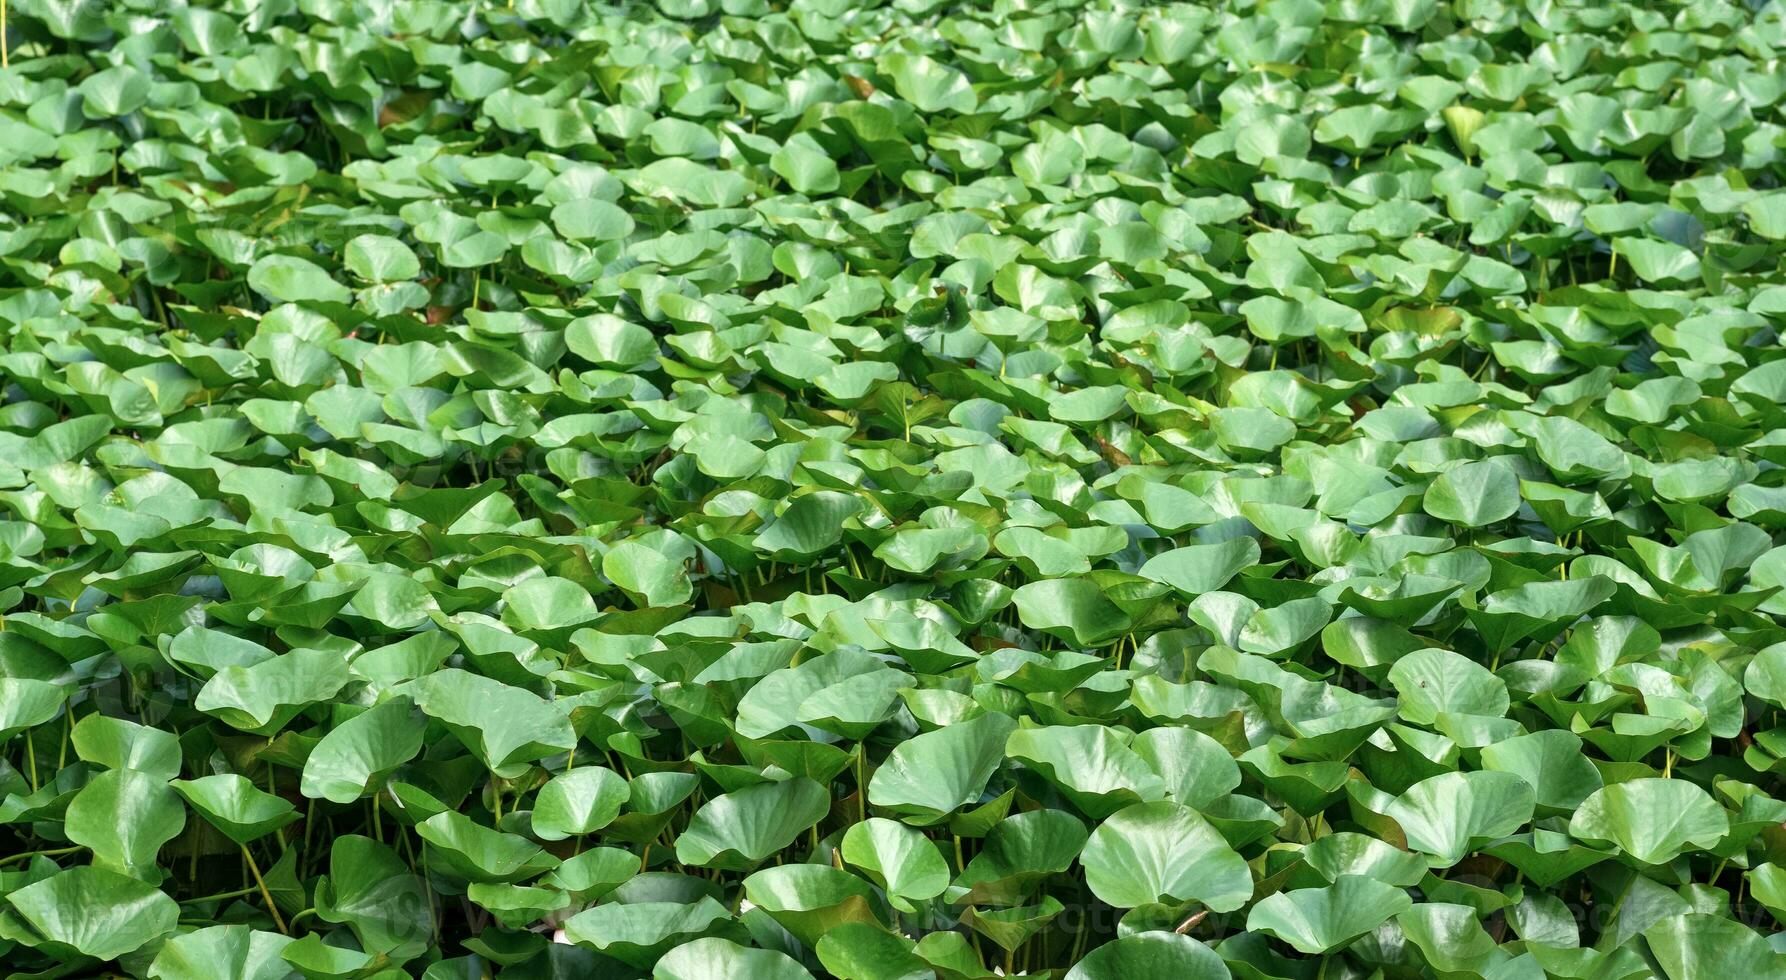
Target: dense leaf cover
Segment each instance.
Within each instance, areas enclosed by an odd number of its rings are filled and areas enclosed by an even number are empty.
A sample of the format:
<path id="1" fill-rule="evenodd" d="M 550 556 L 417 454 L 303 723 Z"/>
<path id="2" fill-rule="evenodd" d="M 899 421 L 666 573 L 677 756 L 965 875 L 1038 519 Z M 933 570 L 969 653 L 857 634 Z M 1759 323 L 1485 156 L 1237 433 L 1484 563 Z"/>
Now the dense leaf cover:
<path id="1" fill-rule="evenodd" d="M 785 980 L 955 980 L 1022 973 L 1075 980 L 1786 977 L 1786 592 L 1785 17 L 1777 3 L 1380 0 L 1085 5 L 1073 0 L 678 0 L 611 8 L 574 0 L 10 0 L 0 104 L 0 961 L 13 977 Z"/>

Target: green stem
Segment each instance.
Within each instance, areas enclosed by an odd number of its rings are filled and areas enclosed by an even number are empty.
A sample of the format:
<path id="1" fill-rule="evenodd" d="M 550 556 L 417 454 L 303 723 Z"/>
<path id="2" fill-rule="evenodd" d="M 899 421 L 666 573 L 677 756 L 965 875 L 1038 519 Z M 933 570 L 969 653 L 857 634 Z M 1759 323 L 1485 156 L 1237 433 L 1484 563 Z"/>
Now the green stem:
<path id="1" fill-rule="evenodd" d="M 1070 967 L 1078 962 L 1082 954 L 1088 935 L 1089 914 L 1082 908 L 1078 917 L 1078 924 L 1073 945 L 1066 965 Z"/>
<path id="2" fill-rule="evenodd" d="M 52 857 L 73 853 L 84 849 L 82 845 L 76 845 L 67 847 L 29 851 L 0 857 L 0 866 L 14 862 L 23 861 L 37 856 Z"/>
<path id="3" fill-rule="evenodd" d="M 302 851 L 301 856 L 308 856 L 312 830 L 315 823 L 316 800 L 312 798 L 307 805 L 302 844 Z"/>
<path id="4" fill-rule="evenodd" d="M 867 802 L 866 795 L 867 791 L 866 770 L 866 743 L 858 743 L 858 749 L 856 763 L 856 772 L 858 792 L 859 814 L 859 819 L 865 822 L 867 818 Z"/>
<path id="5" fill-rule="evenodd" d="M 218 901 L 241 897 L 260 891 L 257 887 L 250 887 L 189 899 L 181 900 L 180 904 L 198 904 L 213 901 Z"/>
<path id="6" fill-rule="evenodd" d="M 274 766 L 269 763 L 267 767 L 267 790 L 270 795 L 277 797 L 276 771 Z M 282 854 L 289 847 L 283 826 L 275 829 L 276 838 Z M 269 746 L 272 740 L 269 739 Z"/>
<path id="7" fill-rule="evenodd" d="M 276 906 L 259 868 L 247 846 L 243 843 L 240 847 L 247 866 L 265 902 L 267 908 L 281 934 L 289 935 L 288 929 Z"/>
<path id="8" fill-rule="evenodd" d="M 427 862 L 428 852 L 427 848 L 423 846 L 421 854 L 423 889 L 427 897 L 434 943 L 438 946 L 441 942 L 441 934 L 440 919 L 435 902 L 435 890 L 432 885 Z"/>

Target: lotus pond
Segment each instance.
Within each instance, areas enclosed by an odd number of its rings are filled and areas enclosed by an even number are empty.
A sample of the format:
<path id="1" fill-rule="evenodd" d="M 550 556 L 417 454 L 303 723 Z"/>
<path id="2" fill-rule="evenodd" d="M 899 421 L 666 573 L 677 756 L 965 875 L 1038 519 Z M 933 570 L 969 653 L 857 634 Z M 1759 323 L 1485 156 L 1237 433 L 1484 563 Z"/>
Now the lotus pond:
<path id="1" fill-rule="evenodd" d="M 1786 9 L 1762 2 L 890 0 L 9 0 L 0 36 L 0 973 L 165 980 L 979 980 L 1786 978 L 1786 116 Z"/>

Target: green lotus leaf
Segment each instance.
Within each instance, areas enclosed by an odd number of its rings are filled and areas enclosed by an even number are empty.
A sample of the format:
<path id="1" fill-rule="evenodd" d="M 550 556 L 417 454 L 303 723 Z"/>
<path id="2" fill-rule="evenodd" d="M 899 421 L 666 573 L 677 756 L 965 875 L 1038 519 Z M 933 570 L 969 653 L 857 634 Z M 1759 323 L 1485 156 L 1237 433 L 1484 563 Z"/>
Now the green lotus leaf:
<path id="1" fill-rule="evenodd" d="M 1194 808 L 1201 808 L 1224 796 L 1240 785 L 1241 777 L 1238 766 L 1226 748 L 1210 736 L 1189 727 L 1158 727 L 1138 733 L 1128 747 L 1163 779 L 1165 797 Z"/>
<path id="2" fill-rule="evenodd" d="M 376 789 L 378 783 L 421 751 L 426 731 L 425 720 L 408 699 L 394 698 L 344 720 L 322 737 L 310 752 L 303 765 L 301 787 L 303 795 L 342 804 L 349 803 Z"/>
<path id="3" fill-rule="evenodd" d="M 521 929 L 569 906 L 571 898 L 567 893 L 551 888 L 498 883 L 478 883 L 467 885 L 466 898 L 489 913 L 506 928 Z"/>
<path id="4" fill-rule="evenodd" d="M 49 722 L 60 714 L 68 691 L 61 685 L 37 679 L 5 677 L 0 679 L 0 742 L 15 734 Z"/>
<path id="5" fill-rule="evenodd" d="M 1085 814 L 1094 819 L 1105 817 L 1133 803 L 1163 799 L 1166 786 L 1143 759 L 1106 728 L 1099 726 L 1071 725 L 1040 728 L 1018 728 L 1006 741 L 1005 755 L 1040 773 Z"/>
<path id="6" fill-rule="evenodd" d="M 278 302 L 319 302 L 346 303 L 352 298 L 349 290 L 330 277 L 328 271 L 307 260 L 295 256 L 274 255 L 258 260 L 248 272 L 248 282 L 253 289 L 271 301 Z"/>
<path id="7" fill-rule="evenodd" d="M 1492 593 L 1482 603 L 1479 609 L 1469 610 L 1470 618 L 1493 650 L 1505 650 L 1513 644 L 1528 638 L 1550 639 L 1565 625 L 1583 616 L 1617 593 L 1618 586 L 1606 576 L 1593 575 L 1561 581 L 1536 581 Z"/>
<path id="8" fill-rule="evenodd" d="M 1051 896 L 1043 896 L 1036 905 L 986 910 L 970 906 L 961 911 L 961 921 L 1002 949 L 1009 951 L 1015 951 L 1052 923 L 1064 909 L 1061 902 Z"/>
<path id="9" fill-rule="evenodd" d="M 1428 872 L 1426 863 L 1419 855 L 1400 850 L 1381 840 L 1357 833 L 1339 832 L 1319 838 L 1302 848 L 1301 859 L 1330 883 L 1336 883 L 1344 876 L 1361 876 L 1399 887 L 1418 885 Z"/>
<path id="10" fill-rule="evenodd" d="M 180 908 L 165 892 L 136 879 L 97 867 L 78 867 L 61 871 L 10 892 L 5 900 L 34 933 L 32 937 L 17 937 L 29 945 L 52 951 L 62 950 L 104 961 L 127 955 L 174 931 Z"/>
<path id="11" fill-rule="evenodd" d="M 882 59 L 880 68 L 889 75 L 898 94 L 925 113 L 948 111 L 964 114 L 973 112 L 979 103 L 968 80 L 960 71 L 924 55 L 893 54 Z"/>
<path id="12" fill-rule="evenodd" d="M 838 167 L 829 152 L 809 134 L 801 133 L 794 136 L 771 157 L 771 167 L 796 191 L 807 194 L 822 194 L 837 190 L 840 184 Z M 931 90 L 926 95 L 942 95 Z"/>
<path id="13" fill-rule="evenodd" d="M 1532 819 L 1536 802 L 1534 787 L 1512 772 L 1475 771 L 1447 773 L 1418 782 L 1394 800 L 1385 813 L 1403 829 L 1409 848 L 1426 853 L 1433 867 L 1448 867 L 1485 842 L 1512 834 Z"/>
<path id="14" fill-rule="evenodd" d="M 344 265 L 357 276 L 366 281 L 381 283 L 412 279 L 420 274 L 421 266 L 414 252 L 400 240 L 384 235 L 366 234 L 355 237 L 346 244 L 343 254 Z"/>
<path id="15" fill-rule="evenodd" d="M 810 558 L 828 549 L 841 539 L 843 522 L 856 516 L 864 506 L 860 498 L 844 493 L 821 491 L 795 498 L 789 505 L 753 542 L 753 546 L 772 555 L 787 558 Z"/>
<path id="16" fill-rule="evenodd" d="M 570 836 L 590 833 L 601 829 L 613 821 L 629 798 L 631 790 L 626 779 L 601 766 L 589 766 L 563 773 L 551 779 L 537 793 L 532 814 L 532 828 L 534 835 L 544 840 L 560 840 Z"/>
<path id="17" fill-rule="evenodd" d="M 246 778 L 237 774 L 219 774 L 191 780 L 175 780 L 169 785 L 208 823 L 239 844 L 247 844 L 301 818 L 295 807 L 287 800 L 259 790 Z"/>
<path id="18" fill-rule="evenodd" d="M 503 622 L 511 628 L 551 638 L 559 637 L 600 617 L 592 597 L 584 587 L 576 582 L 559 577 L 543 576 L 529 579 L 512 586 L 503 592 Z"/>
<path id="19" fill-rule="evenodd" d="M 81 111 L 90 118 L 119 117 L 135 111 L 149 102 L 152 78 L 138 67 L 127 65 L 117 65 L 92 74 L 82 81 L 78 89 L 82 102 Z"/>
<path id="20" fill-rule="evenodd" d="M 914 911 L 913 903 L 941 895 L 950 883 L 949 869 L 940 851 L 928 838 L 899 822 L 880 818 L 871 818 L 866 821 L 853 824 L 845 834 L 842 843 L 842 860 L 866 873 L 885 889 L 891 902 L 904 911 Z"/>
<path id="21" fill-rule="evenodd" d="M 476 883 L 508 883 L 527 879 L 552 869 L 559 861 L 526 838 L 486 827 L 454 811 L 445 811 L 419 823 L 415 831 L 429 846 L 435 868 Z"/>
<path id="22" fill-rule="evenodd" d="M 1247 928 L 1278 938 L 1304 954 L 1318 954 L 1343 948 L 1358 938 L 1411 908 L 1412 902 L 1403 890 L 1371 878 L 1358 875 L 1342 875 L 1330 886 L 1276 892 L 1253 906 L 1247 917 Z"/>
<path id="23" fill-rule="evenodd" d="M 565 860 L 556 868 L 540 880 L 542 885 L 563 891 L 578 901 L 598 899 L 638 874 L 641 863 L 638 856 L 619 848 L 595 847 L 584 850 Z"/>
<path id="24" fill-rule="evenodd" d="M 156 955 L 148 970 L 150 980 L 286 980 L 293 971 L 281 955 L 292 940 L 276 933 L 261 931 L 238 924 L 210 926 L 169 939 Z"/>
<path id="25" fill-rule="evenodd" d="M 364 950 L 410 957 L 425 949 L 433 931 L 432 914 L 427 887 L 393 848 L 365 836 L 348 834 L 336 837 L 331 847 L 327 874 L 317 878 L 314 907 L 320 921 L 346 925 Z"/>
<path id="26" fill-rule="evenodd" d="M 1555 812 L 1572 812 L 1589 796 L 1602 787 L 1602 776 L 1584 754 L 1581 739 L 1572 733 L 1554 728 L 1507 739 L 1481 748 L 1481 758 L 1483 769 L 1514 773 L 1533 787 L 1538 807 Z"/>
<path id="27" fill-rule="evenodd" d="M 1314 128 L 1313 137 L 1320 142 L 1336 145 L 1346 152 L 1355 154 L 1364 152 L 1381 140 L 1390 138 L 1418 124 L 1420 117 L 1418 113 L 1405 109 L 1391 109 L 1376 103 L 1340 108 L 1321 117 Z"/>
<path id="28" fill-rule="evenodd" d="M 677 837 L 676 850 L 678 860 L 687 865 L 716 867 L 737 871 L 747 871 L 789 845 L 829 810 L 830 798 L 824 787 L 802 776 L 782 781 L 756 784 L 713 798 L 695 812 L 686 829 Z"/>
<path id="29" fill-rule="evenodd" d="M 1230 971 L 1216 952 L 1200 942 L 1187 936 L 1165 933 L 1141 933 L 1123 937 L 1099 947 L 1074 966 L 1068 973 L 1069 980 L 1114 980 L 1132 978 L 1136 980 L 1163 980 L 1167 978 L 1184 978 L 1188 980 L 1219 980 L 1230 976 Z"/>
<path id="30" fill-rule="evenodd" d="M 1442 471 L 1428 487 L 1423 498 L 1424 510 L 1435 518 L 1467 528 L 1479 528 L 1504 520 L 1517 512 L 1521 502 L 1517 476 L 1510 466 L 1498 460 L 1488 459 L 1464 464 Z"/>
<path id="31" fill-rule="evenodd" d="M 599 314 L 572 321 L 565 331 L 565 343 L 573 354 L 599 366 L 618 368 L 630 368 L 648 361 L 658 353 L 657 343 L 647 328 L 609 314 Z"/>
<path id="32" fill-rule="evenodd" d="M 757 684 L 739 701 L 736 724 L 739 735 L 759 740 L 791 727 L 802 728 L 824 740 L 834 740 L 838 734 L 860 738 L 882 723 L 895 706 L 898 690 L 912 685 L 912 676 L 860 651 L 846 648 L 772 673 Z"/>
<path id="33" fill-rule="evenodd" d="M 609 579 L 648 606 L 670 606 L 686 601 L 693 589 L 681 562 L 665 555 L 650 547 L 632 542 L 623 542 L 607 552 L 602 559 L 603 572 Z"/>
<path id="34" fill-rule="evenodd" d="M 699 784 L 699 777 L 689 773 L 664 771 L 640 773 L 630 780 L 630 791 L 625 810 L 604 829 L 605 834 L 624 841 L 644 843 L 656 837 L 675 814 L 675 809 L 694 792 Z"/>
<path id="35" fill-rule="evenodd" d="M 556 707 L 529 691 L 459 669 L 445 669 L 403 685 L 397 690 L 413 699 L 423 713 L 441 722 L 494 772 L 519 775 L 530 762 L 574 747 L 575 735 L 568 720 Z"/>
<path id="36" fill-rule="evenodd" d="M 897 745 L 869 782 L 868 802 L 900 815 L 906 822 L 924 826 L 941 822 L 962 807 L 979 802 L 988 782 L 1003 762 L 1005 741 L 1016 724 L 1005 714 L 986 714 L 911 738 Z"/>
<path id="37" fill-rule="evenodd" d="M 1562 483 L 1577 483 L 1624 478 L 1630 474 L 1631 467 L 1624 454 L 1619 448 L 1585 425 L 1565 417 L 1546 417 L 1532 424 L 1527 431 L 1534 444 L 1539 457 Z"/>
<path id="38" fill-rule="evenodd" d="M 1426 901 L 1400 913 L 1396 919 L 1403 933 L 1419 950 L 1431 968 L 1442 973 L 1470 973 L 1488 976 L 1512 958 L 1510 953 L 1500 948 L 1479 921 L 1479 913 L 1472 906 Z"/>
<path id="39" fill-rule="evenodd" d="M 180 834 L 186 823 L 186 813 L 179 796 L 166 780 L 134 769 L 104 771 L 91 779 L 68 803 L 63 825 L 69 839 L 92 850 L 95 866 L 155 881 L 160 874 L 155 862 L 161 847 Z"/>
<path id="40" fill-rule="evenodd" d="M 1408 654 L 1397 660 L 1388 673 L 1388 679 L 1399 695 L 1401 718 L 1416 724 L 1432 725 L 1442 714 L 1461 714 L 1499 717 L 1507 713 L 1510 703 L 1506 685 L 1485 667 L 1457 653 L 1429 648 Z"/>
<path id="41" fill-rule="evenodd" d="M 1745 874 L 1755 900 L 1763 905 L 1777 921 L 1786 913 L 1786 870 L 1770 861 L 1756 866 Z"/>
<path id="42" fill-rule="evenodd" d="M 1771 547 L 1771 541 L 1766 533 L 1753 525 L 1738 523 L 1695 533 L 1686 537 L 1678 548 L 1641 538 L 1633 538 L 1632 545 L 1644 567 L 1660 582 L 1683 591 L 1717 592 L 1751 565 Z"/>
<path id="43" fill-rule="evenodd" d="M 811 980 L 812 975 L 794 959 L 779 951 L 746 947 L 719 937 L 707 937 L 679 946 L 657 961 L 652 972 L 653 980 Z"/>
<path id="44" fill-rule="evenodd" d="M 570 942 L 587 946 L 641 970 L 650 968 L 670 950 L 721 931 L 730 918 L 726 908 L 705 895 L 692 902 L 654 901 L 598 905 L 577 914 L 564 923 L 563 932 Z"/>
<path id="45" fill-rule="evenodd" d="M 1175 802 L 1137 803 L 1108 818 L 1091 833 L 1081 856 L 1089 888 L 1103 901 L 1117 907 L 1130 908 L 1157 903 L 1199 902 L 1215 911 L 1231 911 L 1241 907 L 1253 894 L 1253 878 L 1245 863 L 1212 826 L 1195 811 Z"/>
<path id="46" fill-rule="evenodd" d="M 1588 796 L 1570 818 L 1569 833 L 1580 840 L 1613 844 L 1638 861 L 1648 864 L 1666 864 L 1687 849 L 1705 849 L 1715 846 L 1729 830 L 1729 820 L 1724 810 L 1702 789 L 1689 782 L 1671 779 L 1641 778 L 1605 786 Z"/>
<path id="47" fill-rule="evenodd" d="M 309 706 L 333 698 L 351 679 L 346 663 L 334 652 L 318 649 L 300 649 L 247 666 L 226 666 L 216 672 L 198 693 L 193 705 L 243 731 L 266 735 L 279 730 Z"/>
<path id="48" fill-rule="evenodd" d="M 300 975 L 311 977 L 345 978 L 366 974 L 377 967 L 378 959 L 370 954 L 344 946 L 325 943 L 319 934 L 312 933 L 287 945 L 281 955 Z"/>
<path id="49" fill-rule="evenodd" d="M 852 980 L 872 980 L 934 974 L 931 963 L 919 955 L 913 942 L 903 936 L 873 925 L 856 922 L 840 924 L 826 933 L 815 950 L 823 967 L 835 976 Z"/>
<path id="50" fill-rule="evenodd" d="M 815 946 L 825 933 L 846 923 L 879 923 L 883 915 L 879 900 L 868 883 L 846 872 L 824 865 L 790 864 L 760 870 L 746 878 L 743 885 L 745 896 L 797 939 L 809 946 Z"/>
<path id="51" fill-rule="evenodd" d="M 1718 976 L 1774 976 L 1786 970 L 1786 955 L 1776 952 L 1765 938 L 1738 922 L 1715 915 L 1691 913 L 1665 918 L 1643 930 L 1646 943 L 1667 977 Z"/>
<path id="52" fill-rule="evenodd" d="M 1619 237 L 1614 242 L 1613 247 L 1616 252 L 1626 258 L 1638 276 L 1647 282 L 1677 284 L 1697 279 L 1701 272 L 1701 264 L 1697 256 L 1687 249 L 1671 242 L 1631 237 Z"/>
<path id="53" fill-rule="evenodd" d="M 1260 548 L 1252 538 L 1242 537 L 1213 544 L 1192 546 L 1171 550 L 1148 560 L 1138 572 L 1143 576 L 1169 585 L 1190 598 L 1222 589 L 1238 572 L 1259 562 Z"/>
<path id="54" fill-rule="evenodd" d="M 91 713 L 75 723 L 70 731 L 71 744 L 78 757 L 103 768 L 136 770 L 163 780 L 170 780 L 178 776 L 184 763 L 178 738 L 172 733 L 124 719 Z"/>
<path id="55" fill-rule="evenodd" d="M 952 885 L 961 892 L 950 891 L 952 900 L 967 904 L 1020 905 L 1052 876 L 1066 872 L 1081 853 L 1088 837 L 1088 829 L 1079 819 L 1061 810 L 1042 809 L 1010 815 L 992 826 L 979 850 L 961 871 Z"/>
<path id="56" fill-rule="evenodd" d="M 1017 589 L 1013 598 L 1020 617 L 1025 625 L 1072 642 L 1082 647 L 1098 646 L 1128 631 L 1133 625 L 1133 619 L 1089 578 L 1064 578 L 1031 582 Z"/>

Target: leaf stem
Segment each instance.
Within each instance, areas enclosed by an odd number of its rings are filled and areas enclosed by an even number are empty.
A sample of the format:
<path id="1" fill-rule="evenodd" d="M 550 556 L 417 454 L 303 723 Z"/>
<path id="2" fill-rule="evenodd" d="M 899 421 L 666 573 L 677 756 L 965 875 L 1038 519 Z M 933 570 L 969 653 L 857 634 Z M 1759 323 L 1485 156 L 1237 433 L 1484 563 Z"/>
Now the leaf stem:
<path id="1" fill-rule="evenodd" d="M 38 850 L 18 853 L 0 857 L 0 865 L 3 865 L 39 856 L 48 857 L 58 856 L 76 852 L 85 849 L 81 844 L 67 847 Z"/>
<path id="2" fill-rule="evenodd" d="M 856 777 L 858 792 L 858 803 L 859 819 L 865 822 L 867 818 L 867 803 L 866 794 L 867 790 L 866 773 L 866 743 L 857 743 Z"/>
<path id="3" fill-rule="evenodd" d="M 1082 908 L 1078 916 L 1078 923 L 1073 944 L 1066 964 L 1069 968 L 1078 962 L 1082 954 L 1088 934 L 1089 914 Z"/>
<path id="4" fill-rule="evenodd" d="M 181 900 L 179 904 L 196 904 L 213 901 L 217 901 L 240 897 L 260 891 L 257 887 L 251 886 L 250 887 L 237 889 L 205 896 Z"/>
<path id="5" fill-rule="evenodd" d="M 272 897 L 259 868 L 246 844 L 240 844 L 240 848 L 247 866 L 266 904 L 268 910 L 281 934 L 289 935 L 288 929 Z"/>

